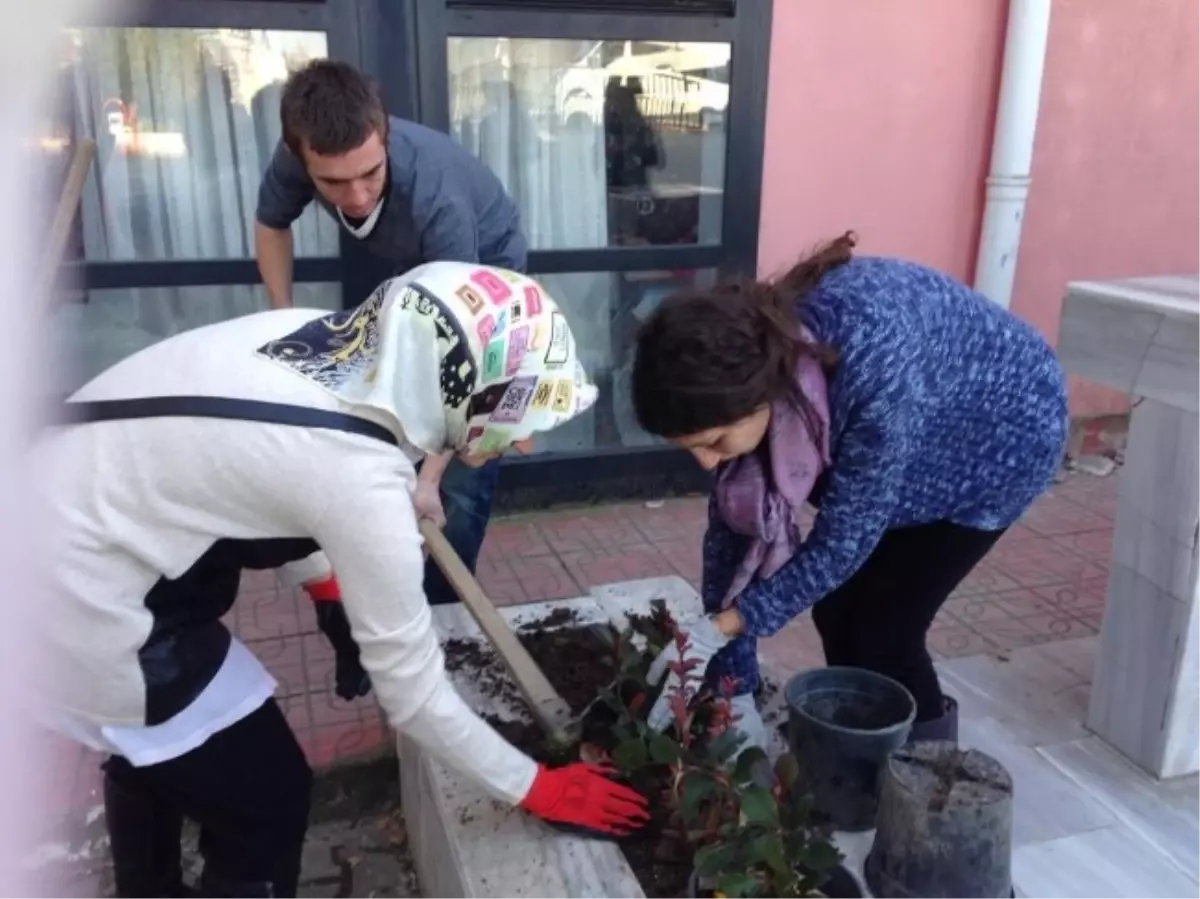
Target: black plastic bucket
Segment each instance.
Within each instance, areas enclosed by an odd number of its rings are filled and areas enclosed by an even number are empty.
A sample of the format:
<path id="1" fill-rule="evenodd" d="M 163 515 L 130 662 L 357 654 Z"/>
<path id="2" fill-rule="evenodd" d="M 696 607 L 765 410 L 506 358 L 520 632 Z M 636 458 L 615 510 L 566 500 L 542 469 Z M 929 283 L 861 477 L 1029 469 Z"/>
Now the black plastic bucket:
<path id="1" fill-rule="evenodd" d="M 802 672 L 789 679 L 784 694 L 789 709 L 788 742 L 798 761 L 803 785 L 814 796 L 814 809 L 842 830 L 865 830 L 874 827 L 878 804 L 881 770 L 889 754 L 906 743 L 916 712 L 915 702 L 908 690 L 896 681 L 871 671 L 848 667 L 830 667 Z"/>

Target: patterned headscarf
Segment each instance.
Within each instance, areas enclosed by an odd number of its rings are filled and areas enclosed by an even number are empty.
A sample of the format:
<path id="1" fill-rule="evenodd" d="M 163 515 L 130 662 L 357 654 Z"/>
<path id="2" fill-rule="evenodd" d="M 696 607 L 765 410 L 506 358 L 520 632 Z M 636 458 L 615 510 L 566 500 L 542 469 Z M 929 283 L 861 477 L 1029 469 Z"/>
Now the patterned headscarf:
<path id="1" fill-rule="evenodd" d="M 378 409 L 396 420 L 408 442 L 426 453 L 465 450 L 472 453 L 495 453 L 536 433 L 547 431 L 589 409 L 598 395 L 578 360 L 573 333 L 557 305 L 531 277 L 496 268 L 458 262 L 433 262 L 383 283 L 361 306 L 315 319 L 298 330 L 261 347 L 257 352 L 324 387 L 344 402 Z"/>

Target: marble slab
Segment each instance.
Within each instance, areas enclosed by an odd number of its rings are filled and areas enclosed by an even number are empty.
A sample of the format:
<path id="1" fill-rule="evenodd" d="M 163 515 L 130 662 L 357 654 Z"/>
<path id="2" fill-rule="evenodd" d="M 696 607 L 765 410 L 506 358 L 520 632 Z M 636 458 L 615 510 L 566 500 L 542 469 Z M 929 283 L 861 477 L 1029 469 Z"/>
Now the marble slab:
<path id="1" fill-rule="evenodd" d="M 1200 793 L 1193 778 L 1168 785 L 1154 780 L 1094 735 L 1082 740 L 1042 747 L 1036 750 L 1039 755 L 1056 768 L 1081 791 L 1103 806 L 1124 826 L 1137 833 L 1182 872 L 1194 874 L 1200 870 Z"/>
<path id="2" fill-rule="evenodd" d="M 1198 890 L 1196 881 L 1171 866 L 1164 865 L 1159 854 L 1135 832 L 1120 825 L 1116 825 L 1047 842 L 1030 844 L 1016 849 L 1013 858 L 1014 879 L 1023 893 L 1029 896 L 1089 899 L 1099 897 L 1196 897 Z"/>
<path id="3" fill-rule="evenodd" d="M 1196 414 L 1147 397 L 1133 408 L 1125 468 L 1121 472 L 1113 549 L 1099 655 L 1087 725 L 1156 777 L 1173 777 L 1200 771 L 1200 633 L 1198 627 L 1197 535 L 1200 522 L 1200 418 Z"/>
<path id="4" fill-rule="evenodd" d="M 1200 379 L 1200 279 L 1193 277 L 1161 277 L 1109 282 L 1073 282 L 1068 285 L 1063 305 L 1057 354 L 1067 371 L 1132 396 L 1147 396 L 1195 413 L 1200 407 L 1197 384 Z"/>

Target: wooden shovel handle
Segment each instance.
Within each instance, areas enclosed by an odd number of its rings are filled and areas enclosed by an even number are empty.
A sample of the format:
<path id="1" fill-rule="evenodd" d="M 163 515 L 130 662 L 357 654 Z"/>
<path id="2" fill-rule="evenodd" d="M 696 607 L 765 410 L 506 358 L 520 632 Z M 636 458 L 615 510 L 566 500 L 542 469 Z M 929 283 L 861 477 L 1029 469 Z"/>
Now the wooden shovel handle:
<path id="1" fill-rule="evenodd" d="M 90 139 L 82 139 L 75 147 L 54 216 L 50 224 L 48 240 L 44 250 L 38 275 L 38 292 L 35 296 L 45 296 L 55 281 L 70 234 L 70 230 L 79 205 L 95 150 L 95 143 Z"/>
<path id="2" fill-rule="evenodd" d="M 483 591 L 481 587 L 435 524 L 427 520 L 420 520 L 419 528 L 431 556 L 503 661 L 538 720 L 552 736 L 563 736 L 573 724 L 571 709 L 559 695 Z"/>

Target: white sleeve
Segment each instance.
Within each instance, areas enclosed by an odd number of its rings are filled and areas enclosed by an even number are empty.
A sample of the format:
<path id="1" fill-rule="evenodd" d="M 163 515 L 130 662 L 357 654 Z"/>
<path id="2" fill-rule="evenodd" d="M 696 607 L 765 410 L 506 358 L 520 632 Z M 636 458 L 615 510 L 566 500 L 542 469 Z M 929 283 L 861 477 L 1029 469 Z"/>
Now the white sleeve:
<path id="1" fill-rule="evenodd" d="M 323 552 L 318 551 L 303 559 L 285 564 L 275 571 L 282 586 L 288 589 L 293 589 L 314 581 L 323 580 L 333 574 L 333 569 L 328 559 Z"/>
<path id="2" fill-rule="evenodd" d="M 329 558 L 340 582 L 343 603 L 362 661 L 390 723 L 447 764 L 479 782 L 497 797 L 516 805 L 527 793 L 538 770 L 534 761 L 507 742 L 463 701 L 446 674 L 442 650 L 433 627 L 431 610 L 423 591 L 424 558 L 411 496 L 416 474 L 411 464 L 401 456 L 389 457 L 372 453 L 343 459 L 334 475 L 326 474 L 332 499 L 316 523 L 313 536 Z"/>

